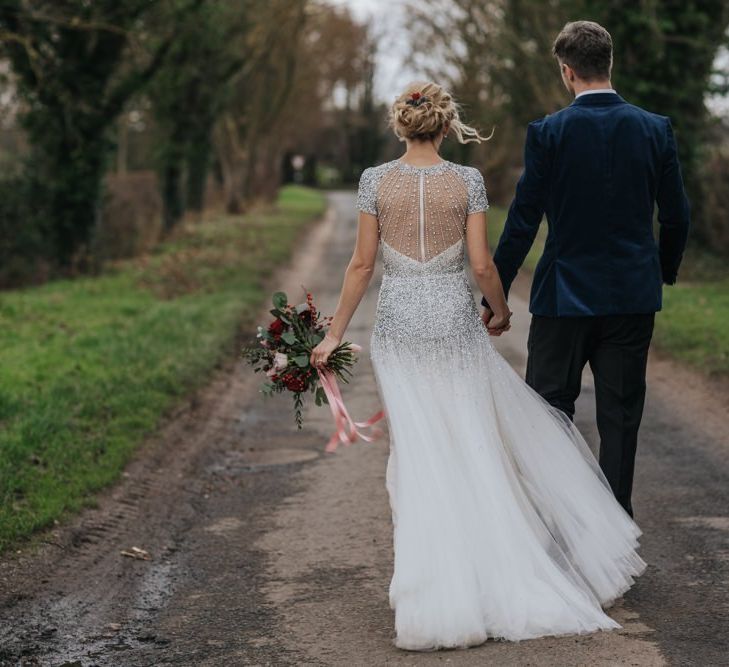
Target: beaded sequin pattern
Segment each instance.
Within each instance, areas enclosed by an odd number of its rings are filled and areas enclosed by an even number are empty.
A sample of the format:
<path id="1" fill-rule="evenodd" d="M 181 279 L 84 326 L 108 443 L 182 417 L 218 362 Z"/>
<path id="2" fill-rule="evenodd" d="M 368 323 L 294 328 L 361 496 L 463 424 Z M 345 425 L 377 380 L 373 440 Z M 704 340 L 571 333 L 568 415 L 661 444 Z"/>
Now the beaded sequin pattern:
<path id="1" fill-rule="evenodd" d="M 469 357 L 462 354 L 477 344 L 492 350 L 491 343 L 479 316 L 464 269 L 465 225 L 468 214 L 489 209 L 482 176 L 478 170 L 445 161 L 429 167 L 415 167 L 395 160 L 364 171 L 358 193 L 358 208 L 377 217 L 384 270 L 371 342 L 372 359 L 376 362 L 391 354 L 413 356 L 412 369 L 427 367 L 457 351 L 452 363 Z"/>

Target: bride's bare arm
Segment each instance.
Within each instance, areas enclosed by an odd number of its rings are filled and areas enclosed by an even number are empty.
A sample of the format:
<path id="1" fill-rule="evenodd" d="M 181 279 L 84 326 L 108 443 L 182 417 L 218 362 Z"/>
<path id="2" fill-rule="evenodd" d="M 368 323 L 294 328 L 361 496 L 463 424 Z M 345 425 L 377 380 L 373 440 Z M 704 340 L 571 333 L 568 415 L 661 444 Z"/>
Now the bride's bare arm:
<path id="1" fill-rule="evenodd" d="M 485 211 L 469 214 L 466 224 L 466 239 L 470 265 L 479 288 L 491 306 L 494 316 L 488 324 L 490 330 L 497 331 L 507 326 L 511 314 L 509 310 L 500 278 L 489 249 L 488 242 L 486 216 Z"/>
<path id="2" fill-rule="evenodd" d="M 359 216 L 356 245 L 352 257 L 346 270 L 338 304 L 329 331 L 322 342 L 312 351 L 311 362 L 313 366 L 317 367 L 325 365 L 331 353 L 341 342 L 348 325 L 366 290 L 372 278 L 376 260 L 378 245 L 378 227 L 377 218 L 372 214 L 360 212 Z"/>

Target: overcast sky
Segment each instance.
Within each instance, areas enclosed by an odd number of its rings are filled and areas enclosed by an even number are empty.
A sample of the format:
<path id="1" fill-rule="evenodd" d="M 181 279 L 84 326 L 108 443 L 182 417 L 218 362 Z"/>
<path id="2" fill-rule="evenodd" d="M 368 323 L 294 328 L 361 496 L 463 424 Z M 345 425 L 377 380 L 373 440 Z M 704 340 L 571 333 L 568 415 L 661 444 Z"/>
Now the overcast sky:
<path id="1" fill-rule="evenodd" d="M 349 7 L 358 19 L 372 22 L 375 35 L 378 39 L 376 94 L 382 100 L 388 102 L 399 93 L 400 89 L 414 79 L 420 78 L 419 73 L 404 65 L 407 59 L 407 40 L 397 38 L 406 36 L 404 28 L 404 0 L 326 0 L 332 5 Z"/>

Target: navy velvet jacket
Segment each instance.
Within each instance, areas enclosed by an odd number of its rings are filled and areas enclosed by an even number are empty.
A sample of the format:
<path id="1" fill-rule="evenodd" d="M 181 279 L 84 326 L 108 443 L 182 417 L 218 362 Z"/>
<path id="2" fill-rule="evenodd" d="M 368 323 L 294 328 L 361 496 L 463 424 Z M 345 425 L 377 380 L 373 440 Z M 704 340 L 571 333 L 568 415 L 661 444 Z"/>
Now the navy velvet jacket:
<path id="1" fill-rule="evenodd" d="M 528 125 L 523 173 L 517 185 L 504 230 L 493 258 L 507 293 L 534 240 L 545 212 L 548 229 L 544 252 L 534 273 L 529 310 L 535 315 L 559 317 L 649 313 L 662 309 L 662 283 L 674 284 L 687 239 L 690 210 L 681 175 L 671 120 L 629 104 L 616 93 L 593 93 L 578 97 L 570 106 Z M 659 239 L 657 244 L 653 232 L 654 204 L 658 205 Z"/>

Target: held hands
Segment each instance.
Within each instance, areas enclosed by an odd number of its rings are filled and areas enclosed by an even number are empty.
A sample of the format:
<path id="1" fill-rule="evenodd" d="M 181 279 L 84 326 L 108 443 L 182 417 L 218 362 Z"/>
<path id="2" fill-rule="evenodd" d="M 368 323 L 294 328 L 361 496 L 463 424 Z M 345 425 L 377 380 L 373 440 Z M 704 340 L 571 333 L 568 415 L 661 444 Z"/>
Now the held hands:
<path id="1" fill-rule="evenodd" d="M 310 359 L 310 364 L 316 368 L 324 368 L 331 354 L 339 345 L 341 341 L 329 333 L 327 333 L 324 338 L 313 350 Z"/>
<path id="2" fill-rule="evenodd" d="M 482 315 L 482 320 L 487 329 L 489 334 L 493 336 L 498 336 L 511 329 L 510 320 L 513 313 L 510 311 L 502 315 L 496 316 L 489 308 L 485 308 Z"/>

